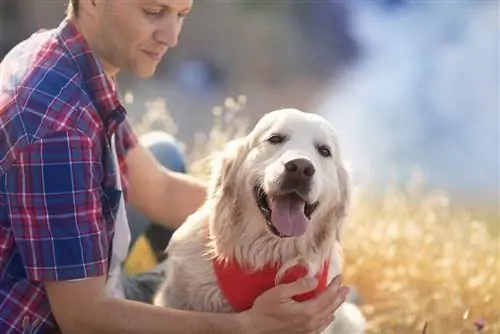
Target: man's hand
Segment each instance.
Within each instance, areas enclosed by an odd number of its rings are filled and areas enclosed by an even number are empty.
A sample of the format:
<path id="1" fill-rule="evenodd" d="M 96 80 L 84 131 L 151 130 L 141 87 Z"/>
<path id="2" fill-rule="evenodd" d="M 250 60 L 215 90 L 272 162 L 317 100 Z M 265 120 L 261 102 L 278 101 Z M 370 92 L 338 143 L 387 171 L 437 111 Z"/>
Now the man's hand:
<path id="1" fill-rule="evenodd" d="M 295 296 L 311 291 L 316 287 L 317 281 L 314 279 L 303 279 L 287 284 L 283 284 L 269 290 L 256 299 L 252 309 L 245 311 L 246 315 L 246 326 L 249 332 L 263 334 L 267 333 L 271 334 L 281 334 L 301 333 L 305 334 L 320 333 L 330 325 L 334 317 L 334 313 L 345 300 L 348 291 L 348 287 L 341 287 L 341 276 L 337 276 L 330 284 L 325 292 L 310 300 L 302 302 L 297 302 L 292 299 Z"/>

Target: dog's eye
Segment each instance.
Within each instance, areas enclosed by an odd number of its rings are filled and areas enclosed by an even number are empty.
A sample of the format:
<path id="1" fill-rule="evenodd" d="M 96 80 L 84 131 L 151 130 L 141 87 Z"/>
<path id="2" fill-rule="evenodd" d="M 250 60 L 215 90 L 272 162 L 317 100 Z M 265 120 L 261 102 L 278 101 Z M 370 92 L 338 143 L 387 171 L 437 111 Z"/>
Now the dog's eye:
<path id="1" fill-rule="evenodd" d="M 266 140 L 269 142 L 273 144 L 279 144 L 285 141 L 285 136 L 277 134 L 273 134 Z"/>
<path id="2" fill-rule="evenodd" d="M 317 147 L 317 149 L 320 155 L 324 157 L 330 157 L 332 154 L 331 149 L 327 146 L 323 146 L 321 145 Z"/>

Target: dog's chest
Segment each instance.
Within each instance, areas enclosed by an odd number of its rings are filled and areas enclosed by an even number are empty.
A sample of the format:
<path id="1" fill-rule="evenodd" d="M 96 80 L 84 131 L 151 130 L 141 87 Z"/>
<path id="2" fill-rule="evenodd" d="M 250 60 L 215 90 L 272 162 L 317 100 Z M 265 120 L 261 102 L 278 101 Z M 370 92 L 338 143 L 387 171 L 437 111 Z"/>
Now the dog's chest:
<path id="1" fill-rule="evenodd" d="M 217 284 L 222 294 L 234 311 L 240 312 L 251 308 L 256 298 L 266 291 L 274 287 L 276 283 L 279 267 L 274 265 L 269 265 L 259 270 L 250 272 L 241 267 L 234 261 L 221 262 L 214 260 L 212 263 Z M 308 293 L 294 297 L 298 301 L 306 300 L 315 296 L 326 289 L 328 282 L 329 261 L 326 261 L 321 270 L 315 275 L 319 282 L 316 289 Z M 289 283 L 307 275 L 307 269 L 301 266 L 295 266 L 285 271 L 280 280 L 281 283 Z"/>

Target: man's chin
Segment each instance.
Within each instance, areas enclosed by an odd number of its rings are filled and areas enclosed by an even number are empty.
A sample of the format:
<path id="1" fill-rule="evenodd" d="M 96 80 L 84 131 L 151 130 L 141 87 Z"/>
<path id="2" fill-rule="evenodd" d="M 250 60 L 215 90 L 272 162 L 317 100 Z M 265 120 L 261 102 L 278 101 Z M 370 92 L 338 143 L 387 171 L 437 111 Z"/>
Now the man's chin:
<path id="1" fill-rule="evenodd" d="M 139 78 L 143 79 L 147 79 L 153 77 L 156 71 L 156 69 L 151 69 L 153 70 L 146 70 L 136 71 L 134 74 Z"/>
<path id="2" fill-rule="evenodd" d="M 148 66 L 143 64 L 142 66 L 137 66 L 131 70 L 132 74 L 137 77 L 143 79 L 151 78 L 156 73 L 157 65 L 150 65 Z"/>

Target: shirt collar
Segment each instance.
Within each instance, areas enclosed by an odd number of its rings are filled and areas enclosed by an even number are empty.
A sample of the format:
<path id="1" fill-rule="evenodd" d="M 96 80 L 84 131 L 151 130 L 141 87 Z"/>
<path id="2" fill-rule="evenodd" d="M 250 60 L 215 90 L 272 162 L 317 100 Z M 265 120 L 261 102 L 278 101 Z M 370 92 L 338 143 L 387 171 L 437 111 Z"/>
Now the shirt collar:
<path id="1" fill-rule="evenodd" d="M 70 56 L 75 61 L 80 73 L 81 73 L 86 86 L 94 104 L 109 132 L 112 133 L 116 130 L 117 125 L 125 118 L 125 109 L 119 100 L 117 89 L 117 83 L 116 78 L 110 79 L 104 72 L 102 65 L 90 49 L 87 42 L 77 29 L 75 25 L 66 17 L 60 24 L 58 28 L 57 35 L 60 41 Z"/>

